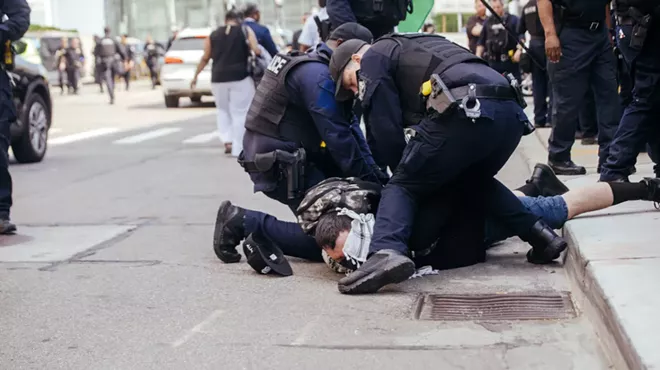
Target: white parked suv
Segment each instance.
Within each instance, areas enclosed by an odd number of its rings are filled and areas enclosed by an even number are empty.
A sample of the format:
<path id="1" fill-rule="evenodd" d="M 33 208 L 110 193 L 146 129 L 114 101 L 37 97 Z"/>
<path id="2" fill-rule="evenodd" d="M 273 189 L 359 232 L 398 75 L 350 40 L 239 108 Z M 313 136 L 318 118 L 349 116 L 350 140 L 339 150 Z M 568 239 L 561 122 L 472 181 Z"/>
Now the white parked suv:
<path id="1" fill-rule="evenodd" d="M 212 30 L 211 28 L 189 28 L 181 31 L 172 45 L 165 55 L 165 63 L 162 67 L 160 76 L 166 107 L 171 108 L 179 107 L 179 101 L 181 97 L 186 97 L 190 98 L 192 102 L 200 102 L 203 95 L 211 96 L 211 64 L 210 62 L 200 74 L 195 89 L 191 89 L 190 85 L 198 64 L 203 54 L 205 40 L 209 37 Z"/>

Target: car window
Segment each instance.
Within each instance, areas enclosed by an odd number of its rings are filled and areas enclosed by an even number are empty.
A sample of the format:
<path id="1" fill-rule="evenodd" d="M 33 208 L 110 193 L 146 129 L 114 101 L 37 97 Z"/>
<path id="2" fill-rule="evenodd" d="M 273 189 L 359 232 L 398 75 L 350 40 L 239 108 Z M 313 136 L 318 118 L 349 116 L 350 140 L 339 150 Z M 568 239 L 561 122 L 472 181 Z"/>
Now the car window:
<path id="1" fill-rule="evenodd" d="M 174 41 L 174 42 L 169 50 L 204 50 L 204 44 L 205 38 L 182 38 Z"/>

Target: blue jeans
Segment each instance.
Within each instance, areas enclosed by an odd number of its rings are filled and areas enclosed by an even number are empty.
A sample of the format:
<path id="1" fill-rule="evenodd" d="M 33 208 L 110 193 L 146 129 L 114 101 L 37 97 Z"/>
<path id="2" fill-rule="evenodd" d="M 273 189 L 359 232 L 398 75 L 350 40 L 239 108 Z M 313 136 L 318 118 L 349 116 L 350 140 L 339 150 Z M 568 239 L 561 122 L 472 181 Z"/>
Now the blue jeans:
<path id="1" fill-rule="evenodd" d="M 561 229 L 568 219 L 568 208 L 566 203 L 562 196 L 542 197 L 530 197 L 524 196 L 519 198 L 524 207 L 534 215 L 541 218 L 547 225 L 554 229 Z M 485 238 L 488 245 L 501 241 L 514 236 L 516 234 L 511 230 L 498 219 L 494 218 L 487 218 L 485 225 Z"/>

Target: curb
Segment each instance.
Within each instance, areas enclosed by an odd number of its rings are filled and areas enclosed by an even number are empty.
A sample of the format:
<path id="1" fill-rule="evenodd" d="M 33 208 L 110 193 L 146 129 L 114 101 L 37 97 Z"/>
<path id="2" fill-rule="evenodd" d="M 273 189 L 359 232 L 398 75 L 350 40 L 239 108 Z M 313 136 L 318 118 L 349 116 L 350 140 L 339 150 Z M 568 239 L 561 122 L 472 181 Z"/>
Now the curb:
<path id="1" fill-rule="evenodd" d="M 578 240 L 573 232 L 570 220 L 561 231 L 568 244 L 568 248 L 563 257 L 563 265 L 567 272 L 572 289 L 574 302 L 592 323 L 602 345 L 603 353 L 611 363 L 613 369 L 646 369 L 640 356 L 631 341 L 596 277 L 588 260 L 581 251 Z M 531 172 L 536 163 L 547 156 L 547 149 L 543 143 L 543 139 L 536 130 L 532 136 L 520 143 L 521 153 Z"/>

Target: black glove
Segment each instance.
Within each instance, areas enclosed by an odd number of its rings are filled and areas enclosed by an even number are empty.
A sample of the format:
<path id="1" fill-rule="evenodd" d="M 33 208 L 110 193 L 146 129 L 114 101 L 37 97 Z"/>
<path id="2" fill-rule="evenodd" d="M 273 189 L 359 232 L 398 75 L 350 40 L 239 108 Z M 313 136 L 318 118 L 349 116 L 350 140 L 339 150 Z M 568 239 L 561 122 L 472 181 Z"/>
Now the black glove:
<path id="1" fill-rule="evenodd" d="M 384 186 L 387 184 L 390 178 L 386 171 L 384 171 L 381 169 L 377 167 L 375 167 L 374 170 L 375 174 L 381 184 Z"/>

